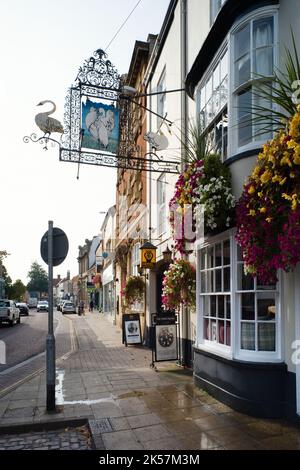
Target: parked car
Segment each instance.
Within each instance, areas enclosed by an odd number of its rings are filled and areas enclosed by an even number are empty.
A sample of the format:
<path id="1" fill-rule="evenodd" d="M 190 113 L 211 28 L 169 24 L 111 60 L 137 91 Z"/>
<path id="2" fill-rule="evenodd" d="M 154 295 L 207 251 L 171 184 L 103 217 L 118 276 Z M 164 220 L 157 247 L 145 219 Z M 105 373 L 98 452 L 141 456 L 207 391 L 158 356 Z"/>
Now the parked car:
<path id="1" fill-rule="evenodd" d="M 28 302 L 28 307 L 31 308 L 36 308 L 38 303 L 38 299 L 34 297 L 29 297 Z"/>
<path id="2" fill-rule="evenodd" d="M 67 300 L 61 300 L 57 305 L 57 309 L 58 311 L 62 311 L 62 308 L 64 304 L 66 301 Z"/>
<path id="3" fill-rule="evenodd" d="M 14 301 L 6 299 L 0 299 L 0 323 L 7 323 L 11 326 L 12 326 L 16 323 L 20 324 L 20 311 L 17 307 Z"/>
<path id="4" fill-rule="evenodd" d="M 42 311 L 48 311 L 49 308 L 48 301 L 39 301 L 37 305 L 37 312 Z"/>
<path id="5" fill-rule="evenodd" d="M 26 303 L 18 302 L 20 303 L 16 303 L 17 309 L 18 307 L 20 311 L 20 315 L 24 315 L 28 316 L 29 314 L 29 308 L 27 304 Z"/>
<path id="6" fill-rule="evenodd" d="M 66 313 L 76 313 L 76 308 L 74 303 L 69 301 L 65 301 L 62 307 L 62 310 L 61 310 L 63 314 Z"/>

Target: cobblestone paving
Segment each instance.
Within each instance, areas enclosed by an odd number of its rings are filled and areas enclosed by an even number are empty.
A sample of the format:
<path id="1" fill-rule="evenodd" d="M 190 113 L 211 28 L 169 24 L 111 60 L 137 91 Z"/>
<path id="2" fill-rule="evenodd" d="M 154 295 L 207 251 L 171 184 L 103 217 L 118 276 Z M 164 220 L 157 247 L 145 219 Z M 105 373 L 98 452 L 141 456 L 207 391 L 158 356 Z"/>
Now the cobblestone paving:
<path id="1" fill-rule="evenodd" d="M 90 435 L 87 427 L 83 426 L 78 428 L 69 428 L 57 430 L 24 433 L 20 434 L 14 434 L 0 435 L 0 450 L 89 450 L 91 445 L 90 442 Z"/>

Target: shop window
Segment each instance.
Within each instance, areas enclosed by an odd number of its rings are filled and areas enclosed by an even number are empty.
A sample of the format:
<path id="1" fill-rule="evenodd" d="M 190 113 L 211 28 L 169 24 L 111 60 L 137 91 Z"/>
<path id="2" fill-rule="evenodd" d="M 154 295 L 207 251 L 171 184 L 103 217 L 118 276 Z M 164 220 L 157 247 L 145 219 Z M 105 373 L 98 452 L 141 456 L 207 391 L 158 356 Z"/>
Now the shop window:
<path id="1" fill-rule="evenodd" d="M 200 255 L 201 262 L 200 273 L 201 280 L 200 299 L 203 315 L 203 323 L 204 339 L 213 343 L 217 343 L 221 345 L 231 346 L 231 304 L 230 283 L 231 271 L 230 240 L 226 240 L 208 247 L 201 250 Z"/>
<path id="2" fill-rule="evenodd" d="M 240 351 L 276 352 L 276 335 L 278 319 L 278 307 L 276 286 L 272 285 L 266 286 L 257 279 L 244 272 L 244 264 L 242 258 L 241 251 L 238 247 L 237 264 L 237 283 L 238 303 L 240 314 Z"/>

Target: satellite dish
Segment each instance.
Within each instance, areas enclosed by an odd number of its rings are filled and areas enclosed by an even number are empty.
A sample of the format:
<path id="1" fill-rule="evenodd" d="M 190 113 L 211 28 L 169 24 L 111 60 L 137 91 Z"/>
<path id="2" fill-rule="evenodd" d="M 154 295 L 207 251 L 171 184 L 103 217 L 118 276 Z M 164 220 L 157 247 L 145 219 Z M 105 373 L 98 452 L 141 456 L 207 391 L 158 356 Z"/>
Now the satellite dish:
<path id="1" fill-rule="evenodd" d="M 169 143 L 167 138 L 164 135 L 152 132 L 148 132 L 148 133 L 144 135 L 144 140 L 146 140 L 150 145 L 153 148 L 157 151 L 161 151 L 167 149 Z"/>

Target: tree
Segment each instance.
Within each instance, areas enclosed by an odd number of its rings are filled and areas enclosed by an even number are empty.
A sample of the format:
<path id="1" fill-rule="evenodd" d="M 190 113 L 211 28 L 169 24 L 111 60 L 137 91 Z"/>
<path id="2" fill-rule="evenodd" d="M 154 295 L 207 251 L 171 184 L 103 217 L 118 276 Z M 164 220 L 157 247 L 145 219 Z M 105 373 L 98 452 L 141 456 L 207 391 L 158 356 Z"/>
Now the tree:
<path id="1" fill-rule="evenodd" d="M 28 291 L 35 291 L 40 293 L 49 291 L 48 290 L 48 277 L 46 271 L 37 262 L 33 262 L 27 276 L 29 279 L 27 286 Z"/>
<path id="2" fill-rule="evenodd" d="M 17 301 L 22 301 L 23 299 L 23 297 L 26 291 L 26 287 L 22 282 L 20 279 L 18 279 L 11 285 L 10 290 L 10 295 L 9 297 Z"/>

